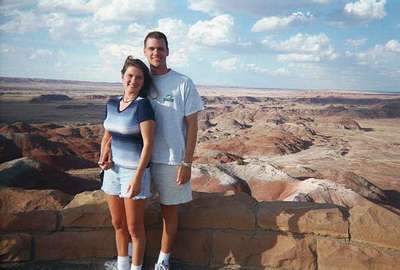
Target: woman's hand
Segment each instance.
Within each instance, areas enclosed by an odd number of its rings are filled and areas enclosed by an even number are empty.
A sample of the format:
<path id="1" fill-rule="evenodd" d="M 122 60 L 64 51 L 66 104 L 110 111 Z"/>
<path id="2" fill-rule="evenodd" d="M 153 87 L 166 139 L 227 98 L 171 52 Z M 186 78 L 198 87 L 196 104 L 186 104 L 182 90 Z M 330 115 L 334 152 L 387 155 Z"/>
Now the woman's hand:
<path id="1" fill-rule="evenodd" d="M 112 137 L 110 136 L 105 142 L 102 146 L 102 147 L 99 160 L 98 163 L 99 167 L 103 170 L 106 170 L 111 168 L 113 163 L 112 161 L 112 157 L 111 144 Z"/>
<path id="2" fill-rule="evenodd" d="M 176 181 L 179 186 L 184 184 L 190 180 L 191 176 L 191 168 L 190 166 L 186 166 L 182 165 L 178 167 L 177 178 L 177 180 Z"/>
<path id="3" fill-rule="evenodd" d="M 137 196 L 139 193 L 140 195 L 141 187 L 141 179 L 139 177 L 135 176 L 131 181 L 128 186 L 127 191 L 127 197 L 130 198 Z"/>

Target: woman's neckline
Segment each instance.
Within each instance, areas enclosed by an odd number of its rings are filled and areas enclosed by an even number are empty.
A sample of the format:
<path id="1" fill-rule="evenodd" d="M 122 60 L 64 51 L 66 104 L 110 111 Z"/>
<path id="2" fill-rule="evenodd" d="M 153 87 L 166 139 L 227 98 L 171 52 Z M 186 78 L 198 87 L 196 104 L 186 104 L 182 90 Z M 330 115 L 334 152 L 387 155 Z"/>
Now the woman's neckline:
<path id="1" fill-rule="evenodd" d="M 134 99 L 135 100 L 130 101 L 130 102 L 122 111 L 121 108 L 121 102 L 123 98 L 123 96 L 120 96 L 118 100 L 119 100 L 117 110 L 118 108 L 118 113 L 121 113 L 128 109 L 129 107 L 139 99 L 139 96 Z"/>

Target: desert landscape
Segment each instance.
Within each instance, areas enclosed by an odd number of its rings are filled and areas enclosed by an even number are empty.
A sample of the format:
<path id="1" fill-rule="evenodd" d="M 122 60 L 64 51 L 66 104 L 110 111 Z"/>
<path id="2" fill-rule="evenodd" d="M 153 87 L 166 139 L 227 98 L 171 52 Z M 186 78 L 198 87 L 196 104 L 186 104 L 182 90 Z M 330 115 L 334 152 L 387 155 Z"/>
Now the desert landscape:
<path id="1" fill-rule="evenodd" d="M 204 86 L 197 86 L 206 106 L 199 119 L 198 143 L 195 154 L 192 182 L 196 200 L 181 210 L 183 234 L 178 242 L 174 269 L 397 269 L 400 256 L 400 93 L 389 93 L 329 90 L 254 89 Z M 109 97 L 121 93 L 120 84 L 9 78 L 1 77 L 0 82 L 0 230 L 1 234 L 0 265 L 8 269 L 101 269 L 104 261 L 114 256 L 112 229 L 98 178 L 99 170 L 96 165 L 99 154 L 105 103 Z M 149 228 L 147 257 L 150 261 L 156 254 L 160 225 L 160 211 L 155 197 L 149 204 L 146 219 Z M 109 244 L 98 249 L 88 244 L 93 238 Z M 76 251 L 80 249 L 70 243 L 85 239 L 82 249 L 89 250 L 83 254 Z M 189 238 L 195 244 L 187 244 Z M 187 245 L 193 253 L 187 252 Z"/>

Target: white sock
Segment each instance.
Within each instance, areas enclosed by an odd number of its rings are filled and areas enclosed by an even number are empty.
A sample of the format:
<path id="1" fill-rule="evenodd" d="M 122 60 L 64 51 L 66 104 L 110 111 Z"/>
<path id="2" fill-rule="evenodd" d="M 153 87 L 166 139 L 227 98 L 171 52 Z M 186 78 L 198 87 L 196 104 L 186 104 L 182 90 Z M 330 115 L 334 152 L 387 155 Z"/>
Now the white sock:
<path id="1" fill-rule="evenodd" d="M 129 256 L 118 256 L 117 259 L 117 266 L 118 270 L 129 270 L 130 268 Z"/>
<path id="2" fill-rule="evenodd" d="M 128 256 L 131 257 L 132 257 L 132 242 L 129 242 L 128 247 Z"/>
<path id="3" fill-rule="evenodd" d="M 163 261 L 165 265 L 169 265 L 169 261 L 170 255 L 172 253 L 165 253 L 161 251 L 160 252 L 158 259 L 157 264 L 161 264 Z"/>
<path id="4" fill-rule="evenodd" d="M 142 265 L 133 265 L 132 263 L 130 270 L 141 270 L 142 269 Z"/>

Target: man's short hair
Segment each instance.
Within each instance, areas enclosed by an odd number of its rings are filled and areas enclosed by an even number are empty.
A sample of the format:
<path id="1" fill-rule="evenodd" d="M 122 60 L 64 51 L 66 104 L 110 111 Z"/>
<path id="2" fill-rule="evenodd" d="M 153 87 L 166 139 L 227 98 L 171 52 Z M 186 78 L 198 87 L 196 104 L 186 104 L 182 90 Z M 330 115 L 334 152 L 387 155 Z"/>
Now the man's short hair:
<path id="1" fill-rule="evenodd" d="M 159 31 L 152 31 L 147 34 L 144 40 L 144 48 L 146 48 L 146 45 L 147 39 L 152 38 L 157 39 L 161 39 L 165 41 L 167 51 L 169 49 L 168 46 L 168 42 L 167 38 L 165 34 Z"/>

